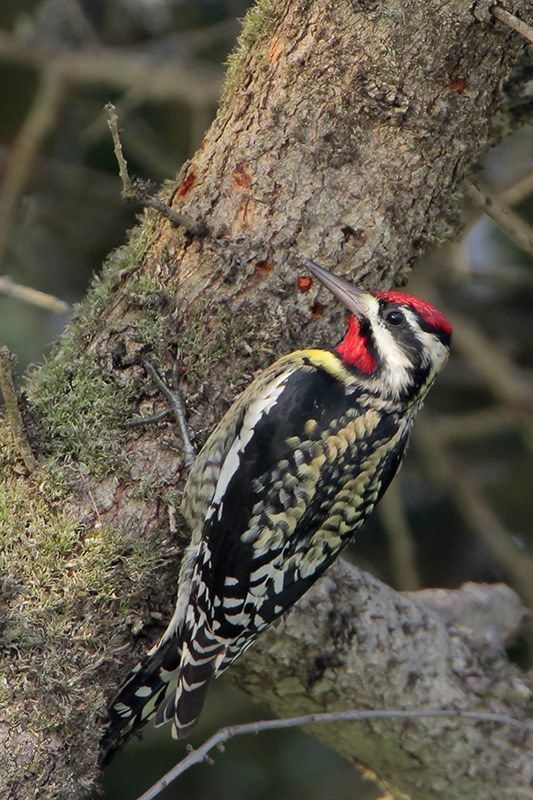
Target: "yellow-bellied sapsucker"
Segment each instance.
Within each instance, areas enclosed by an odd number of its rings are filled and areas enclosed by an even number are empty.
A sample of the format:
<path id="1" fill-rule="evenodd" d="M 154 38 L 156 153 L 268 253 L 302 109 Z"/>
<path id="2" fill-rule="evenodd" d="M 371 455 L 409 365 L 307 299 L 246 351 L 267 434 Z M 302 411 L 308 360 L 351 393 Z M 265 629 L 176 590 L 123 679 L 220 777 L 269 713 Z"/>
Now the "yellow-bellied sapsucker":
<path id="1" fill-rule="evenodd" d="M 192 468 L 184 491 L 183 512 L 193 534 L 180 570 L 176 611 L 163 637 L 134 670 L 111 706 L 111 724 L 104 738 L 104 752 L 110 753 L 154 714 L 156 726 L 173 719 L 173 735 L 181 739 L 189 733 L 201 711 L 210 682 L 252 644 L 258 634 L 292 606 L 329 566 L 382 496 L 399 467 L 414 418 L 430 386 L 448 358 L 452 328 L 446 317 L 429 303 L 399 291 L 366 293 L 309 261 L 309 269 L 350 311 L 346 335 L 335 349 L 302 349 L 283 357 L 259 375 L 230 408 L 201 451 Z"/>

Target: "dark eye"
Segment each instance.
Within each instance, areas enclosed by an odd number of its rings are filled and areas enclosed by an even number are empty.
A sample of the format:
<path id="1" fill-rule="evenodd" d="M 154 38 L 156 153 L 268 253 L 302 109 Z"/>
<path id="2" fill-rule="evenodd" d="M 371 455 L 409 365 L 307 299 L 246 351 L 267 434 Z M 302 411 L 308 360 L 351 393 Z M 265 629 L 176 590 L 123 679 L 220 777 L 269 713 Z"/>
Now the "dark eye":
<path id="1" fill-rule="evenodd" d="M 403 312 L 396 309 L 388 311 L 385 315 L 385 321 L 392 325 L 399 325 L 403 322 L 405 318 Z"/>

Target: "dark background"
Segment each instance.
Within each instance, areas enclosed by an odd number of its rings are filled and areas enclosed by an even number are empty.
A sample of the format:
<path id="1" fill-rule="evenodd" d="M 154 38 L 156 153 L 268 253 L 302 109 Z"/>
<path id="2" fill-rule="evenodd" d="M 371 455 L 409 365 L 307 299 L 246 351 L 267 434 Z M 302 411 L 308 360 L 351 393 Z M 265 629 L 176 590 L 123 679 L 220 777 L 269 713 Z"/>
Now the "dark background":
<path id="1" fill-rule="evenodd" d="M 4 0 L 0 9 L 0 337 L 18 356 L 21 370 L 40 361 L 69 318 L 70 310 L 58 313 L 15 298 L 3 278 L 59 297 L 71 306 L 81 298 L 108 251 L 122 243 L 140 208 L 122 202 L 115 159 L 101 107 L 110 100 L 117 104 L 126 156 L 132 173 L 157 184 L 173 176 L 198 145 L 216 110 L 216 89 L 248 3 L 239 0 Z M 465 581 L 507 581 L 530 604 L 533 600 L 533 581 L 523 580 L 533 557 L 532 515 L 533 431 L 531 412 L 533 263 L 531 257 L 467 198 L 464 202 L 464 230 L 460 241 L 427 255 L 409 283 L 409 290 L 432 299 L 454 318 L 456 333 L 453 357 L 422 413 L 404 469 L 381 508 L 359 533 L 349 555 L 381 579 L 401 589 L 460 586 Z M 160 797 L 164 798 L 301 799 L 325 798 L 371 800 L 379 795 L 371 783 L 361 781 L 348 763 L 299 731 L 285 731 L 234 740 L 212 766 L 195 767 Z M 533 150 L 531 126 L 519 128 L 487 156 L 478 173 L 495 198 L 513 208 L 524 225 L 533 215 Z M 143 742 L 135 741 L 110 765 L 103 779 L 104 799 L 132 800 L 183 755 L 183 746 L 174 744 L 166 729 L 157 733 L 149 729 Z M 221 725 L 271 715 L 222 683 L 215 686 L 193 743 L 202 741 Z M 192 102 L 187 92 L 157 81 L 162 69 L 175 70 L 191 85 L 199 74 L 212 88 Z M 53 69 L 65 54 L 77 63 L 70 78 L 58 91 Z M 526 107 L 519 82 L 507 90 L 514 117 L 525 115 Z M 511 656 L 525 665 L 531 649 L 527 632 L 511 647 Z M 455 91 L 468 92 L 460 80 Z"/>

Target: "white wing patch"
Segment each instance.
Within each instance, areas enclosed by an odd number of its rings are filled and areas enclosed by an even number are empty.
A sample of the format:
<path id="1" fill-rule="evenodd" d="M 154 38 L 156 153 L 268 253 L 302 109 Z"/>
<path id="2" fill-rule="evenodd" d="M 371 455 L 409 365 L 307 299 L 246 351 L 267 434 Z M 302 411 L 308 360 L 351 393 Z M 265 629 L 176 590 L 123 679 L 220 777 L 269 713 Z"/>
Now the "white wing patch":
<path id="1" fill-rule="evenodd" d="M 289 377 L 296 369 L 292 368 L 277 376 L 266 388 L 263 394 L 251 403 L 245 413 L 241 427 L 228 452 L 223 464 L 209 510 L 206 516 L 206 520 L 213 516 L 218 506 L 218 516 L 221 516 L 223 504 L 222 500 L 232 477 L 239 468 L 241 456 L 246 446 L 253 436 L 255 428 L 262 417 L 272 409 L 283 390 Z"/>

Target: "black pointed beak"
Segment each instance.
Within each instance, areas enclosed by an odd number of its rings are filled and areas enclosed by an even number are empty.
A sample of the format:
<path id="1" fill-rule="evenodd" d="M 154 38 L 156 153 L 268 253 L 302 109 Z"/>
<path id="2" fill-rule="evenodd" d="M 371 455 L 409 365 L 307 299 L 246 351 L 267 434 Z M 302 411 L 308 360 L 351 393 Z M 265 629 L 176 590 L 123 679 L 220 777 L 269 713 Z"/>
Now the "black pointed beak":
<path id="1" fill-rule="evenodd" d="M 370 295 L 365 291 L 354 286 L 341 277 L 337 276 L 310 260 L 304 258 L 304 263 L 306 267 L 311 273 L 315 277 L 353 314 L 357 317 L 360 318 L 368 314 L 368 303 Z"/>

